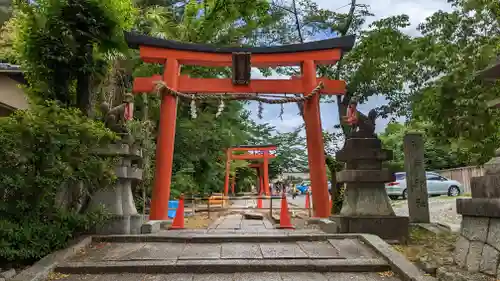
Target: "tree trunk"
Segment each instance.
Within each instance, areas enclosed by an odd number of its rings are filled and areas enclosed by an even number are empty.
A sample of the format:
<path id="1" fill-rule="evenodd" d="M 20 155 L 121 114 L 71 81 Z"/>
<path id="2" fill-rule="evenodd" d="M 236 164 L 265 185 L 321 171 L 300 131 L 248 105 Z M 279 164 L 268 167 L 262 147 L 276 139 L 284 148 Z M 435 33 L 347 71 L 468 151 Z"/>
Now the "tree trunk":
<path id="1" fill-rule="evenodd" d="M 142 94 L 143 104 L 143 117 L 142 115 L 143 123 L 148 122 L 149 116 L 149 109 L 148 98 L 147 94 Z M 147 170 L 151 167 L 148 165 L 150 160 L 149 155 L 149 147 L 146 147 L 146 152 L 144 155 L 142 169 L 143 167 L 143 174 L 147 174 L 149 171 Z M 147 197 L 146 186 L 144 183 L 142 187 L 143 207 L 143 215 L 145 215 L 146 211 L 146 205 Z M 145 133 L 145 137 L 146 141 L 145 143 L 150 143 L 148 142 L 149 138 L 149 126 Z"/>
<path id="2" fill-rule="evenodd" d="M 334 172 L 331 170 L 332 179 L 331 180 L 332 209 L 332 213 L 339 213 L 342 207 L 343 197 L 343 191 L 342 193 L 343 184 L 337 183 L 336 178 L 336 171 Z M 343 123 L 342 117 L 347 115 L 347 106 L 349 102 L 350 98 L 349 92 L 347 91 L 343 98 L 339 95 L 337 95 L 337 105 L 338 109 L 339 125 Z M 351 0 L 351 4 L 348 16 L 342 30 L 338 30 L 341 36 L 346 36 L 353 21 L 356 4 L 356 0 Z M 340 74 L 342 67 L 342 57 L 337 63 L 337 70 L 335 74 L 335 79 L 340 81 Z M 343 126 L 341 126 L 345 138 L 347 134 Z"/>
<path id="3" fill-rule="evenodd" d="M 91 74 L 85 69 L 77 73 L 77 106 L 85 116 L 89 115 L 90 106 L 91 102 Z M 83 46 L 81 52 L 80 52 L 83 58 L 84 56 L 84 60 L 87 64 L 93 61 L 92 54 L 92 45 L 88 44 Z"/>

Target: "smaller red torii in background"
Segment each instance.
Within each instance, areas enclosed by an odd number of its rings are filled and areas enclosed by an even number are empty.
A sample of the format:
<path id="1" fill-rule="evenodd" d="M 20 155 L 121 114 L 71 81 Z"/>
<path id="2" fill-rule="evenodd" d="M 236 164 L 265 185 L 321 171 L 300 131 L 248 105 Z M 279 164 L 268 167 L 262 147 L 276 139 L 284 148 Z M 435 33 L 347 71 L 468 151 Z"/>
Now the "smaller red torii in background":
<path id="1" fill-rule="evenodd" d="M 270 152 L 277 149 L 276 145 L 268 144 L 270 145 L 244 145 L 231 147 L 226 150 L 226 169 L 224 189 L 224 195 L 228 195 L 229 191 L 230 173 L 230 164 L 232 160 L 262 160 L 263 162 L 256 168 L 258 169 L 259 183 L 261 187 L 259 193 L 259 194 L 264 191 L 265 195 L 270 195 L 269 180 L 268 165 L 269 167 L 269 159 L 275 158 L 277 156 L 275 154 L 271 154 Z M 232 154 L 236 151 L 242 151 L 246 153 L 240 154 Z M 234 183 L 233 185 L 233 193 L 234 191 Z"/>
<path id="2" fill-rule="evenodd" d="M 264 187 L 264 179 L 262 175 L 263 175 L 263 163 L 253 163 L 249 165 L 250 168 L 254 168 L 256 171 L 257 176 L 258 180 L 258 194 L 260 195 L 265 194 Z M 269 184 L 268 185 L 269 187 Z"/>

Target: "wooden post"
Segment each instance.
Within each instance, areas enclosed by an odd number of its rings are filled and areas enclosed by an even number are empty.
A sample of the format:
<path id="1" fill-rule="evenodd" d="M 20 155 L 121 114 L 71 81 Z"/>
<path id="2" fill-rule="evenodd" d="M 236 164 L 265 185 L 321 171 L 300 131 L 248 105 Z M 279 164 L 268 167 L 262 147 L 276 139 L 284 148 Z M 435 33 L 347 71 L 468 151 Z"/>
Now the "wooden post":
<path id="1" fill-rule="evenodd" d="M 269 208 L 270 216 L 272 216 L 273 206 L 273 198 L 272 193 L 269 198 L 269 202 L 270 206 Z"/>
<path id="2" fill-rule="evenodd" d="M 193 215 L 196 213 L 196 198 L 193 194 L 192 196 L 192 201 Z"/>
<path id="3" fill-rule="evenodd" d="M 177 103 L 177 97 L 168 94 L 164 94 L 161 98 L 161 102 L 159 126 L 156 155 L 156 165 L 154 189 L 151 203 L 150 220 L 168 220 L 168 207 L 170 196 L 170 190 L 171 182 L 174 147 L 176 123 Z M 180 68 L 177 59 L 167 59 L 165 70 L 163 77 L 163 81 L 173 90 L 177 90 Z"/>
<path id="4" fill-rule="evenodd" d="M 330 214 L 327 178 L 324 150 L 324 146 L 321 123 L 319 104 L 320 95 L 317 95 L 304 102 L 304 117 L 306 133 L 308 157 L 312 195 L 312 200 L 314 215 L 321 218 L 328 218 Z M 317 86 L 316 67 L 314 61 L 307 60 L 302 63 L 302 77 L 306 96 Z"/>
<path id="5" fill-rule="evenodd" d="M 309 217 L 312 217 L 312 204 L 310 191 L 307 191 L 307 195 L 306 195 L 308 198 L 309 202 L 308 211 Z"/>
<path id="6" fill-rule="evenodd" d="M 405 161 L 406 183 L 408 198 L 408 205 L 410 222 L 417 223 L 429 223 L 430 219 L 428 203 L 428 194 L 424 161 L 424 143 L 422 133 L 407 133 L 404 137 L 404 151 Z"/>
<path id="7" fill-rule="evenodd" d="M 211 196 L 209 195 L 207 202 L 207 209 L 208 217 L 210 220 L 211 216 L 210 199 Z"/>

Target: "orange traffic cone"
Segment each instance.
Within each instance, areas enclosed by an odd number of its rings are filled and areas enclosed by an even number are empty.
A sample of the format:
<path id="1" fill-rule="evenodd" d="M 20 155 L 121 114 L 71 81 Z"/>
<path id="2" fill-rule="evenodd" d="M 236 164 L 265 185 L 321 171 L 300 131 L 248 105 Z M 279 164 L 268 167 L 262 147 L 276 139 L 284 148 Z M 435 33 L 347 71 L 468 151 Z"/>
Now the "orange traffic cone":
<path id="1" fill-rule="evenodd" d="M 263 207 L 263 203 L 262 196 L 261 193 L 258 197 L 257 203 L 257 207 L 258 209 L 262 209 Z"/>
<path id="2" fill-rule="evenodd" d="M 184 229 L 184 196 L 182 193 L 179 199 L 179 203 L 178 208 L 177 208 L 175 217 L 174 217 L 172 225 L 168 228 L 173 230 L 178 229 Z"/>
<path id="3" fill-rule="evenodd" d="M 286 196 L 283 192 L 282 197 L 281 203 L 280 222 L 280 226 L 277 228 L 282 229 L 294 229 L 294 227 L 291 223 L 291 220 L 290 215 L 288 209 L 288 205 L 286 197 Z"/>
<path id="4" fill-rule="evenodd" d="M 305 208 L 308 209 L 310 208 L 310 199 L 309 192 L 307 192 L 306 195 L 305 204 Z"/>

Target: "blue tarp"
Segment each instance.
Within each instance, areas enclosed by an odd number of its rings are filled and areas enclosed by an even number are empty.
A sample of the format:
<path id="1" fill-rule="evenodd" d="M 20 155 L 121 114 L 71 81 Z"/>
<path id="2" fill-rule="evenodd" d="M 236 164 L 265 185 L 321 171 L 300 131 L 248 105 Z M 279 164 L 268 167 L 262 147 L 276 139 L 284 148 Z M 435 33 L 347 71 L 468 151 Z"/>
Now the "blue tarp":
<path id="1" fill-rule="evenodd" d="M 168 206 L 169 210 L 168 212 L 168 216 L 169 218 L 173 218 L 175 217 L 177 208 L 178 208 L 179 202 L 178 200 L 170 200 Z"/>

